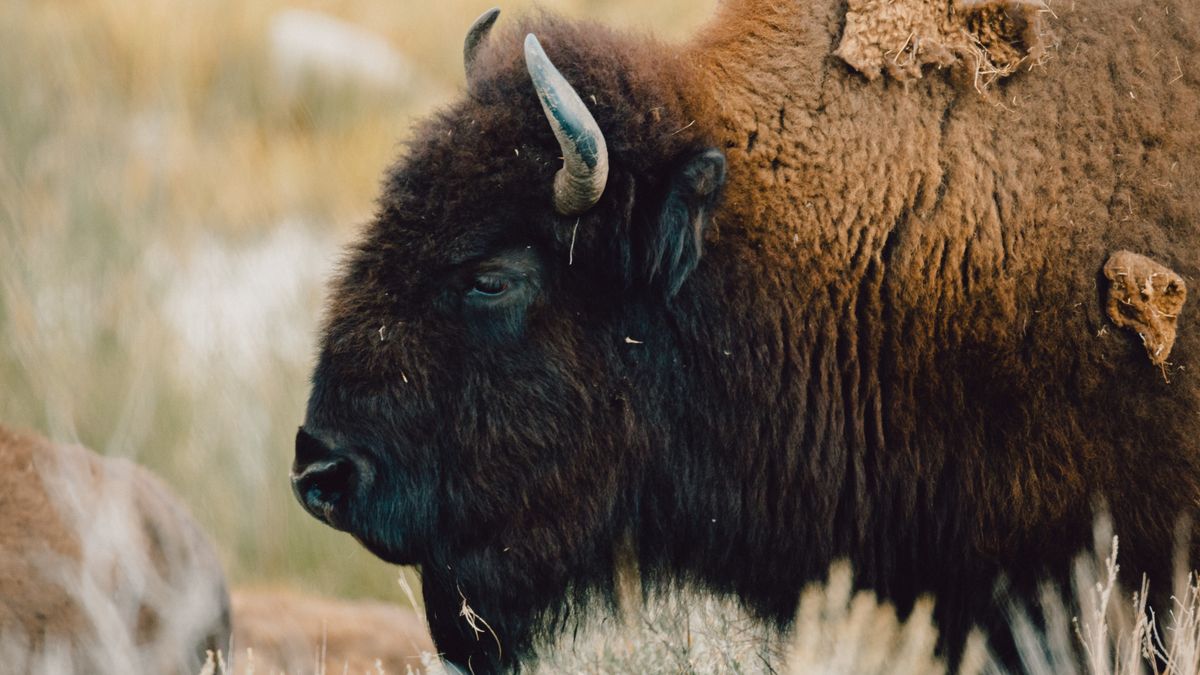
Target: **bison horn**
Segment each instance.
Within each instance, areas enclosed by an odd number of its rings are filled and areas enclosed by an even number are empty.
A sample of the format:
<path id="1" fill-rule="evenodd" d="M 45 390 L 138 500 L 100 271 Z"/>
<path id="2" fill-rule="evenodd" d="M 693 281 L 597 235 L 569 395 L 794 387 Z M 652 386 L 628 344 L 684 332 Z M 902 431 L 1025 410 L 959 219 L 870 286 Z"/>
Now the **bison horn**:
<path id="1" fill-rule="evenodd" d="M 535 36 L 529 33 L 524 43 L 526 64 L 544 112 L 559 143 L 563 157 L 563 165 L 554 178 L 554 203 L 558 212 L 564 215 L 577 215 L 586 211 L 597 203 L 605 188 L 608 175 L 608 157 L 605 139 L 594 118 L 578 94 L 548 58 Z"/>
<path id="2" fill-rule="evenodd" d="M 500 13 L 499 8 L 492 8 L 480 15 L 471 26 L 466 36 L 463 47 L 464 65 L 468 80 L 480 45 L 487 36 Z"/>

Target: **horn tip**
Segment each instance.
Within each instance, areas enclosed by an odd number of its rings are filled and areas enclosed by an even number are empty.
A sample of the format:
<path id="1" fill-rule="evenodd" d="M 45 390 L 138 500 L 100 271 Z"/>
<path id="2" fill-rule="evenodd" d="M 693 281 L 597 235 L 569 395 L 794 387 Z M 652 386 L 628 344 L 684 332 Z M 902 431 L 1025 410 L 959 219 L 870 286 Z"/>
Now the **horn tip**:
<path id="1" fill-rule="evenodd" d="M 524 53 L 527 70 L 536 83 L 544 80 L 547 75 L 547 71 L 556 71 L 540 42 L 534 33 L 527 33 L 524 43 Z"/>
<path id="2" fill-rule="evenodd" d="M 465 68 L 469 71 L 475 59 L 476 53 L 480 45 L 487 36 L 500 13 L 500 8 L 493 8 L 486 11 L 477 18 L 470 27 L 464 40 L 463 52 Z"/>
<path id="3" fill-rule="evenodd" d="M 528 33 L 525 38 L 524 45 L 527 56 L 531 51 L 535 54 L 539 52 L 544 52 L 541 47 L 540 43 L 534 33 Z"/>
<path id="4" fill-rule="evenodd" d="M 501 11 L 499 7 L 493 7 L 482 13 L 475 21 L 474 25 L 489 28 L 495 22 Z"/>

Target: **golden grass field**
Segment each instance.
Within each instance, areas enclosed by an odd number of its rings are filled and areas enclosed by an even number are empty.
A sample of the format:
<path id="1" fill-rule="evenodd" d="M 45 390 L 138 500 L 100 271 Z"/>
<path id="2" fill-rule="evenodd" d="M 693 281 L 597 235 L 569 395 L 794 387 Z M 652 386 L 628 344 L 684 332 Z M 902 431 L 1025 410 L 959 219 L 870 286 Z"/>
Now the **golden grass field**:
<path id="1" fill-rule="evenodd" d="M 287 479 L 295 430 L 302 417 L 325 279 L 343 247 L 372 213 L 378 179 L 417 119 L 450 99 L 462 88 L 461 44 L 464 31 L 492 0 L 442 0 L 433 3 L 363 0 L 285 3 L 281 0 L 5 0 L 0 3 L 0 421 L 63 441 L 79 441 L 105 454 L 133 457 L 166 479 L 214 539 L 233 584 L 292 588 L 332 596 L 410 602 L 397 581 L 398 571 L 303 513 L 292 497 Z M 774 656 L 787 656 L 793 673 L 942 672 L 929 658 L 934 633 L 920 607 L 907 626 L 869 597 L 851 595 L 848 569 L 834 568 L 828 587 L 805 595 L 797 637 L 789 644 L 774 644 L 734 623 L 692 624 L 696 613 L 720 617 L 728 607 L 697 604 L 649 613 L 636 638 L 582 644 L 583 661 L 548 660 L 545 672 L 762 672 Z M 373 31 L 399 56 L 380 76 L 314 75 L 279 33 L 287 9 L 311 9 Z M 1089 673 L 1136 673 L 1148 627 L 1126 616 L 1108 632 L 1105 622 L 1117 608 L 1133 609 L 1130 596 L 1104 591 L 1106 567 L 1082 567 L 1078 590 L 1086 615 L 1045 640 L 1091 644 Z M 543 0 L 541 8 L 679 39 L 707 17 L 716 1 Z M 1195 588 L 1183 581 L 1175 631 L 1163 638 L 1180 655 L 1173 672 L 1195 673 L 1200 635 Z M 1050 660 L 1030 665 L 1040 672 L 1076 672 Z M 502 6 L 510 19 L 533 3 L 515 0 Z M 969 672 L 987 671 L 980 652 Z"/>

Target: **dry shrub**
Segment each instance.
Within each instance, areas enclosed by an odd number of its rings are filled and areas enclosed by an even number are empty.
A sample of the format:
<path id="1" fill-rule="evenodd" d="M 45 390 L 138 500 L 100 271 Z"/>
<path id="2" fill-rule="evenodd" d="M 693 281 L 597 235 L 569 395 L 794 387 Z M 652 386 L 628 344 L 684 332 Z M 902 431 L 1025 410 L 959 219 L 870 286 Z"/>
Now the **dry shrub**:
<path id="1" fill-rule="evenodd" d="M 783 637 L 752 619 L 734 602 L 680 589 L 651 598 L 634 622 L 607 616 L 584 623 L 584 628 L 545 650 L 535 673 L 786 673 L 790 675 L 930 675 L 948 672 L 934 652 L 938 631 L 932 620 L 933 599 L 921 599 L 902 622 L 888 603 L 879 603 L 871 592 L 853 590 L 852 571 L 845 562 L 832 565 L 827 582 L 805 589 L 792 633 Z M 1073 568 L 1071 601 L 1051 585 L 1042 588 L 1035 615 L 1023 603 L 1011 603 L 1010 624 L 1024 671 L 1036 675 L 1197 675 L 1200 671 L 1200 584 L 1195 573 L 1188 574 L 1185 556 L 1179 555 L 1172 608 L 1157 616 L 1147 606 L 1148 584 L 1144 582 L 1136 592 L 1126 592 L 1117 581 L 1117 542 L 1107 518 L 1097 520 L 1094 551 L 1078 556 Z M 988 651 L 986 636 L 977 632 L 970 636 L 958 674 L 993 674 L 1007 672 Z"/>

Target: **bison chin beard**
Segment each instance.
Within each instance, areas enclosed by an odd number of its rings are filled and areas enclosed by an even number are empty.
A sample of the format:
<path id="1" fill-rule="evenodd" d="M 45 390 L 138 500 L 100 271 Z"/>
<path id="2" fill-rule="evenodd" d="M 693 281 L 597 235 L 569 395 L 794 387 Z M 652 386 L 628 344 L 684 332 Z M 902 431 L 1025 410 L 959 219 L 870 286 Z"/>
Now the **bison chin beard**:
<path id="1" fill-rule="evenodd" d="M 412 552 L 390 542 L 381 542 L 365 534 L 361 534 L 351 531 L 351 536 L 368 551 L 385 562 L 396 565 L 415 565 L 419 562 Z"/>

